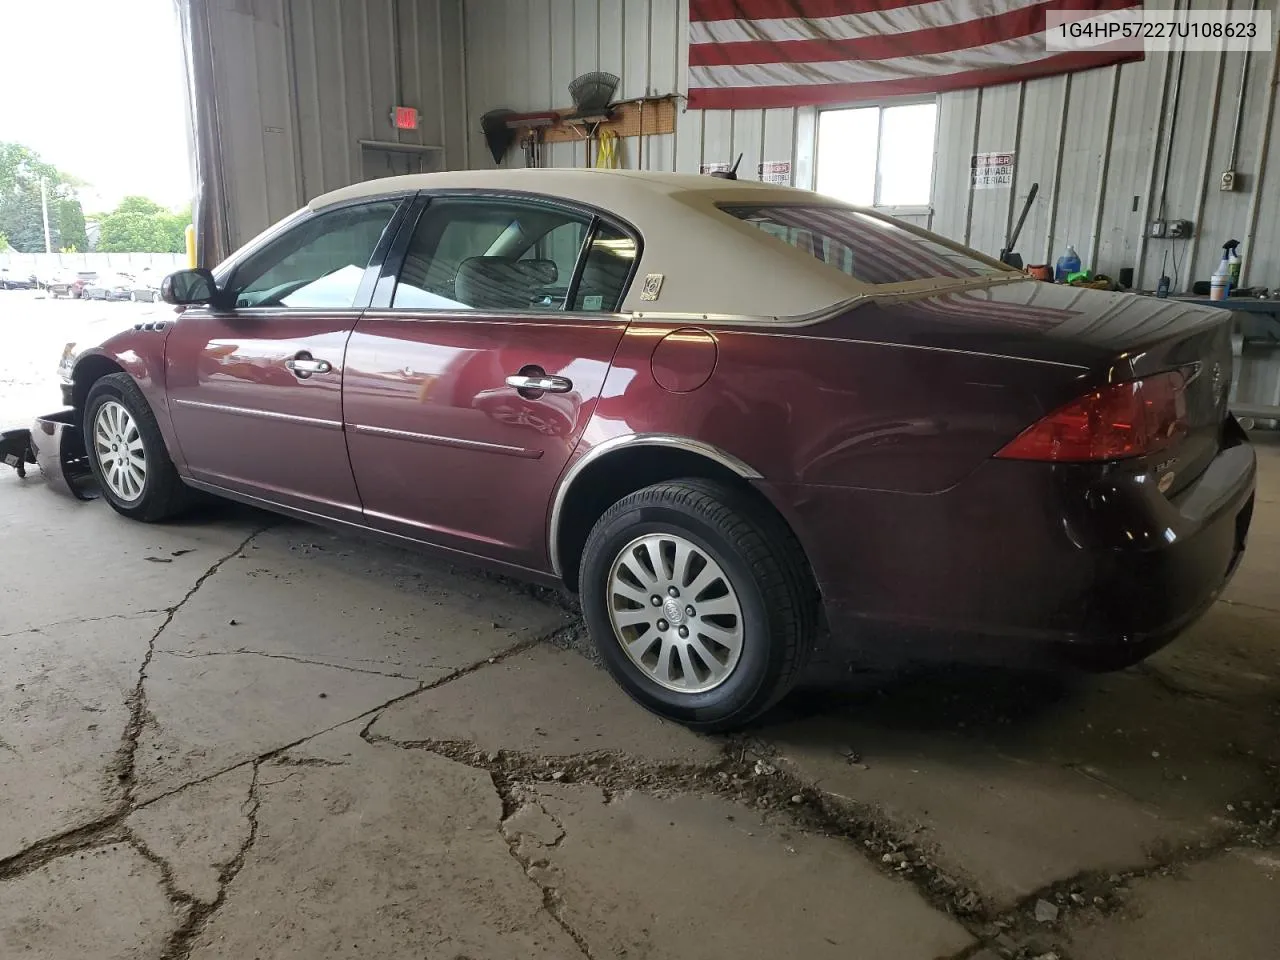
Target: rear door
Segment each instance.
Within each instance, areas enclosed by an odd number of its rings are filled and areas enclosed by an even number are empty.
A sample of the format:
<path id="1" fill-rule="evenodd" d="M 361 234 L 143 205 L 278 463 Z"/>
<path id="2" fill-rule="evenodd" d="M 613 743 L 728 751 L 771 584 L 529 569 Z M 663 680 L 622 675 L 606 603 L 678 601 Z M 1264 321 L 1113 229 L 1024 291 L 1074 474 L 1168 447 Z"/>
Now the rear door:
<path id="1" fill-rule="evenodd" d="M 235 295 L 235 309 L 222 311 L 202 307 L 185 311 L 169 335 L 166 350 L 167 392 L 179 445 L 193 479 L 329 516 L 358 522 L 362 513 L 343 434 L 341 386 L 347 340 L 372 292 L 376 271 L 369 268 L 402 202 L 379 199 L 305 217 L 241 262 L 223 285 Z"/>
<path id="2" fill-rule="evenodd" d="M 538 570 L 547 567 L 545 536 L 548 503 L 556 483 L 593 412 L 627 319 L 617 311 L 633 272 L 639 245 L 631 232 L 585 211 L 533 199 L 472 195 L 435 197 L 400 237 L 403 265 L 393 283 L 387 283 L 358 323 L 348 346 L 343 409 L 354 472 L 369 525 L 450 548 Z"/>

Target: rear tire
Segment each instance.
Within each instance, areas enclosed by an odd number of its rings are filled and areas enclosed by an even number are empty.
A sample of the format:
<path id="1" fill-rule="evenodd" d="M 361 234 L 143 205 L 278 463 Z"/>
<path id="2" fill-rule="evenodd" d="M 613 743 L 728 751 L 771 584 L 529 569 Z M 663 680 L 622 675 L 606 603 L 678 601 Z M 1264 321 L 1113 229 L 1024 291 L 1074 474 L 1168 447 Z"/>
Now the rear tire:
<path id="1" fill-rule="evenodd" d="M 157 522 L 176 516 L 188 507 L 191 500 L 190 491 L 181 480 L 168 454 L 154 414 L 142 393 L 128 373 L 106 375 L 94 383 L 87 396 L 83 423 L 84 441 L 92 471 L 108 503 L 121 515 L 144 522 Z"/>
<path id="2" fill-rule="evenodd" d="M 580 568 L 581 605 L 591 636 L 609 672 L 634 699 L 654 713 L 701 731 L 722 731 L 740 727 L 771 707 L 793 687 L 813 649 L 817 620 L 817 596 L 800 545 L 781 519 L 740 491 L 710 480 L 688 479 L 657 484 L 631 494 L 606 511 L 588 536 Z"/>

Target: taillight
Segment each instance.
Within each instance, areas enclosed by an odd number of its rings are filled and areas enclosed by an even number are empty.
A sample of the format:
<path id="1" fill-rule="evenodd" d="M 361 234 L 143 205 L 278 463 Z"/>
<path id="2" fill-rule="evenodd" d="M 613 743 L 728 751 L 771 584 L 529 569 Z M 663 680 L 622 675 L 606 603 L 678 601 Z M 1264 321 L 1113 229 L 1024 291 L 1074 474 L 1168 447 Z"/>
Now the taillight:
<path id="1" fill-rule="evenodd" d="M 1187 433 L 1185 378 L 1181 372 L 1171 372 L 1139 380 L 1110 385 L 1090 393 L 1054 411 L 1027 429 L 995 455 L 1000 458 L 1056 462 L 1078 462 L 1111 460 L 1153 454 L 1177 442 Z"/>

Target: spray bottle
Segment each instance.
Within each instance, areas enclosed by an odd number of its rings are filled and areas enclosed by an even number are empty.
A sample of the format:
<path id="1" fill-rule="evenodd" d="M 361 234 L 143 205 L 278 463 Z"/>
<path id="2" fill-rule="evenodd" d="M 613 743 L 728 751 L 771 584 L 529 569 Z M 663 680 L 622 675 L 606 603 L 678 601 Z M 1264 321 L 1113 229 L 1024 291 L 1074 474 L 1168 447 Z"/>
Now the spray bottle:
<path id="1" fill-rule="evenodd" d="M 1239 242 L 1233 239 L 1224 244 L 1224 250 L 1228 263 L 1230 279 L 1230 288 L 1233 292 L 1238 288 L 1240 283 L 1241 259 L 1237 251 Z"/>

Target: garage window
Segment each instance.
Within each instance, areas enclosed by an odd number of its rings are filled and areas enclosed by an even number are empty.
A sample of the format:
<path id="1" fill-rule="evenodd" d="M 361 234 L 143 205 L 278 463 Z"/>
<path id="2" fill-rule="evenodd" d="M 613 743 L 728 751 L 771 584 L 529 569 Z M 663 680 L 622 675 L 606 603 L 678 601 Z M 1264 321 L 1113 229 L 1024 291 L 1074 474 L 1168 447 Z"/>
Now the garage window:
<path id="1" fill-rule="evenodd" d="M 818 192 L 858 205 L 899 209 L 926 208 L 931 204 L 937 113 L 936 102 L 931 102 L 822 111 L 819 115 L 816 184 Z"/>

